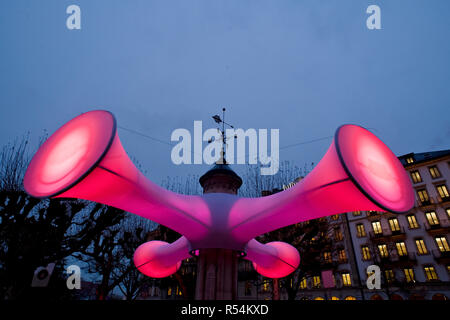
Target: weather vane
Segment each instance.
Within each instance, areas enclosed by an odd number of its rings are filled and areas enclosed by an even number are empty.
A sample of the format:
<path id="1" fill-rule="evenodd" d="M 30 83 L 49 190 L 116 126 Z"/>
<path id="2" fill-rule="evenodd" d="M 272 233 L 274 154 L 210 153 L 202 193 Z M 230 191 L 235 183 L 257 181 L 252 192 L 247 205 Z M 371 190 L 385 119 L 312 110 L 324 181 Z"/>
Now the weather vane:
<path id="1" fill-rule="evenodd" d="M 220 132 L 222 144 L 221 155 L 220 159 L 215 163 L 217 164 L 226 164 L 226 159 L 225 154 L 226 152 L 227 142 L 230 137 L 227 137 L 226 134 L 225 129 L 225 125 L 226 125 L 234 130 L 234 126 L 226 122 L 225 121 L 225 113 L 226 109 L 224 106 L 222 109 L 222 114 L 223 112 L 222 118 L 218 115 L 216 115 L 212 116 L 213 120 L 218 124 L 222 124 L 222 131 L 218 128 L 216 129 Z M 237 134 L 233 134 L 232 138 L 237 138 Z M 208 144 L 212 142 L 211 138 L 208 142 Z"/>

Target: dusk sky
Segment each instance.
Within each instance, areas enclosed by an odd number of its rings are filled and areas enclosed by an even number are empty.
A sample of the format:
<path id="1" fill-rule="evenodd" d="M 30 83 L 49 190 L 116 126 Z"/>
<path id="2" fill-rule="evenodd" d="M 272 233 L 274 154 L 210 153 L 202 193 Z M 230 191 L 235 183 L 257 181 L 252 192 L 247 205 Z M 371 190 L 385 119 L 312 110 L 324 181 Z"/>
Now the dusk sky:
<path id="1" fill-rule="evenodd" d="M 216 127 L 211 115 L 220 114 L 222 106 L 227 108 L 227 121 L 239 128 L 255 128 L 280 129 L 280 147 L 331 136 L 341 124 L 354 123 L 369 128 L 398 155 L 446 149 L 450 149 L 450 1 L 313 0 L 259 1 L 237 0 L 167 1 L 57 0 L 47 1 L 1 0 L 0 8 L 0 146 L 30 132 L 34 148 L 45 129 L 50 133 L 72 118 L 88 110 L 105 109 L 114 113 L 120 126 L 168 142 L 173 129 L 185 128 L 193 132 L 193 120 L 202 120 L 204 128 Z M 175 165 L 170 161 L 171 147 L 119 128 L 119 134 L 126 151 L 143 165 L 150 179 L 159 184 L 165 177 L 204 173 L 208 165 Z M 300 166 L 321 160 L 332 140 L 323 140 L 280 150 L 280 160 L 290 160 Z M 381 8 L 381 30 L 370 30 L 366 27 L 367 7 L 373 3 Z M 68 30 L 66 9 L 71 3 L 81 7 L 81 30 Z M 241 167 L 234 165 L 238 174 Z"/>

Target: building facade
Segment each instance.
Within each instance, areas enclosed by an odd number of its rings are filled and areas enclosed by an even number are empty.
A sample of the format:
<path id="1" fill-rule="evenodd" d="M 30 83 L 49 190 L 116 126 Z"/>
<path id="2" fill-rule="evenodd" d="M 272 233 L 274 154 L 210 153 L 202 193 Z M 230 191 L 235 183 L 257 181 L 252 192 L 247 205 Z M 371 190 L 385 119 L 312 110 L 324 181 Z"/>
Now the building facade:
<path id="1" fill-rule="evenodd" d="M 404 300 L 409 299 L 442 300 L 450 298 L 450 253 L 449 240 L 450 198 L 448 188 L 450 177 L 450 150 L 425 153 L 412 153 L 399 157 L 411 179 L 416 196 L 416 203 L 413 209 L 406 214 L 398 215 L 386 212 L 362 211 L 344 213 L 333 219 L 341 220 L 341 228 L 347 241 L 343 241 L 345 254 L 349 257 L 347 263 L 340 263 L 334 273 L 335 287 L 327 289 L 314 288 L 314 280 L 310 281 L 305 289 L 299 291 L 298 298 L 309 299 L 365 299 L 383 300 L 390 299 Z M 380 268 L 381 288 L 369 290 L 366 283 L 369 276 L 366 269 L 372 265 L 376 265 Z"/>
<path id="2" fill-rule="evenodd" d="M 406 214 L 397 215 L 384 212 L 354 212 L 345 214 L 349 220 L 351 236 L 353 240 L 359 273 L 364 283 L 368 276 L 366 272 L 368 266 L 372 264 L 378 265 L 381 269 L 382 277 L 382 288 L 378 290 L 365 290 L 366 299 L 450 299 L 450 257 L 449 236 L 450 198 L 448 188 L 448 184 L 450 180 L 450 150 L 441 151 L 416 154 L 412 153 L 399 157 L 411 179 L 416 196 L 416 203 L 413 209 Z"/>
<path id="3" fill-rule="evenodd" d="M 450 248 L 449 244 L 450 216 L 450 198 L 449 194 L 450 168 L 450 150 L 442 151 L 404 155 L 399 158 L 411 178 L 416 197 L 416 203 L 413 209 L 406 214 L 398 215 L 386 212 L 362 211 L 344 213 L 326 218 L 333 229 L 334 252 L 325 251 L 321 253 L 324 260 L 316 275 L 303 280 L 297 295 L 297 299 L 319 300 L 391 300 L 445 300 L 450 298 Z M 239 282 L 239 299 L 272 299 L 273 281 L 251 273 L 251 265 L 243 261 L 240 266 L 240 274 L 246 275 Z M 373 264 L 380 268 L 381 289 L 368 289 L 366 282 L 369 276 L 366 269 Z M 325 277 L 332 272 L 333 283 L 325 288 Z M 275 189 L 263 192 L 263 196 L 282 191 Z M 287 299 L 287 294 L 281 290 L 279 299 Z"/>

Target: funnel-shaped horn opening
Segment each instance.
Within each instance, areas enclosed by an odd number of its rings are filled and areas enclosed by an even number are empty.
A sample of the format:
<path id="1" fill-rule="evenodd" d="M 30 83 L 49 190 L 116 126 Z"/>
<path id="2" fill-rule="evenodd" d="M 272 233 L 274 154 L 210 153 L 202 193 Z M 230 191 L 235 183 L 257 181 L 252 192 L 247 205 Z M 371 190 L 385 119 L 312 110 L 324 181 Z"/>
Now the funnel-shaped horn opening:
<path id="1" fill-rule="evenodd" d="M 38 198 L 42 198 L 53 197 L 69 189 L 80 181 L 94 169 L 107 153 L 114 139 L 116 132 L 116 122 L 114 116 L 108 111 L 97 110 L 82 114 L 68 122 L 51 135 L 39 149 L 32 159 L 25 174 L 24 181 L 24 187 L 27 193 Z"/>
<path id="2" fill-rule="evenodd" d="M 411 182 L 402 164 L 389 148 L 379 139 L 369 131 L 359 126 L 353 125 L 343 125 L 337 131 L 335 137 L 335 144 L 338 156 L 344 169 L 357 188 L 373 202 L 378 206 L 384 210 L 396 213 L 403 213 L 408 211 L 414 206 L 414 195 Z"/>

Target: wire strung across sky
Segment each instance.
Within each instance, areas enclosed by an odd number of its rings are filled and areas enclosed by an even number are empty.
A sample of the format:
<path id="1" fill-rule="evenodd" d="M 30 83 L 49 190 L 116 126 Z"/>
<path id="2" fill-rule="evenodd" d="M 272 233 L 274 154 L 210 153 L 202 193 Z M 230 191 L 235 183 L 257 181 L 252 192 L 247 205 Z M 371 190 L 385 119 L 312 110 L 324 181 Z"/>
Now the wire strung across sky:
<path id="1" fill-rule="evenodd" d="M 173 147 L 175 145 L 171 143 L 148 135 L 137 131 L 132 129 L 126 128 L 122 126 L 118 126 L 118 128 L 122 129 L 129 132 L 143 137 L 151 140 L 157 142 Z M 329 139 L 335 137 L 333 136 L 325 136 L 327 137 L 323 137 L 311 140 L 295 143 L 281 147 L 280 146 L 280 150 L 295 147 L 300 145 L 304 145 Z"/>
<path id="2" fill-rule="evenodd" d="M 172 147 L 174 146 L 173 144 L 163 140 L 156 138 L 150 136 L 142 133 L 135 130 L 126 128 L 122 126 L 119 126 L 117 127 L 126 131 L 130 132 L 148 139 L 164 144 L 168 145 Z"/>

